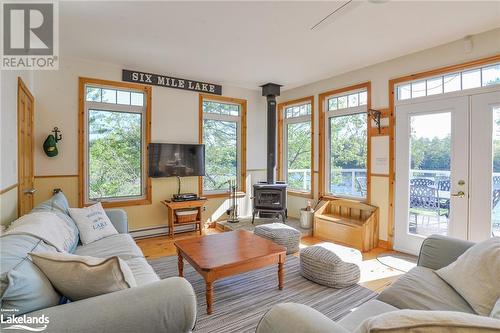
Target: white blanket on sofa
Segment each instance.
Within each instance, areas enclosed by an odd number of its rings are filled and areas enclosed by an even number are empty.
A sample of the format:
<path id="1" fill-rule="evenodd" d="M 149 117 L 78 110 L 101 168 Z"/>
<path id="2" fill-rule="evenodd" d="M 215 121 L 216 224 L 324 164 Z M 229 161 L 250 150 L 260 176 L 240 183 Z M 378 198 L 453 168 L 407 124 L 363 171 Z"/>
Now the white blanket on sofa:
<path id="1" fill-rule="evenodd" d="M 74 243 L 74 230 L 60 217 L 57 214 L 49 212 L 35 212 L 23 216 L 13 222 L 4 234 L 4 235 L 15 234 L 23 234 L 32 236 L 40 239 L 44 241 L 48 244 L 55 247 L 60 252 L 68 252 Z"/>

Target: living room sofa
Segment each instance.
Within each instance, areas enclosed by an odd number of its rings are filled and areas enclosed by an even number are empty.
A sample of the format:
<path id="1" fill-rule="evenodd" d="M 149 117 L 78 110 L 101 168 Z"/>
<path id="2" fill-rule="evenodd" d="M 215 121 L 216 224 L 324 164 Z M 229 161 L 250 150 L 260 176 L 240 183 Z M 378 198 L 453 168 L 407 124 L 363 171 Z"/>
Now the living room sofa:
<path id="1" fill-rule="evenodd" d="M 263 316 L 257 328 L 256 333 L 291 333 L 295 332 L 310 333 L 340 333 L 353 332 L 367 319 L 392 311 L 400 311 L 404 309 L 439 311 L 450 311 L 471 314 L 476 314 L 470 306 L 455 290 L 437 275 L 434 271 L 448 265 L 453 262 L 463 253 L 475 243 L 438 235 L 433 235 L 424 240 L 418 259 L 417 266 L 402 276 L 375 299 L 367 302 L 337 322 L 331 320 L 319 312 L 305 305 L 292 303 L 283 303 L 275 306 Z M 485 317 L 474 316 L 480 320 Z M 498 321 L 498 329 L 500 329 L 500 321 Z"/>
<path id="2" fill-rule="evenodd" d="M 45 332 L 156 332 L 191 332 L 196 322 L 196 298 L 193 288 L 187 280 L 177 277 L 160 280 L 128 232 L 127 214 L 122 209 L 107 209 L 106 213 L 119 233 L 99 240 L 84 246 L 76 240 L 76 248 L 73 253 L 77 255 L 97 257 L 101 258 L 117 256 L 129 265 L 138 286 L 127 289 L 81 300 L 40 309 L 25 314 L 29 317 L 39 317 L 43 315 L 50 319 Z M 29 259 L 28 252 L 44 252 L 56 250 L 32 235 L 7 234 L 0 237 L 1 261 L 2 309 L 14 309 L 26 299 L 33 291 L 27 283 L 23 286 L 27 279 L 37 283 L 43 278 L 42 274 Z M 66 197 L 61 193 L 54 196 L 48 201 L 36 207 L 33 211 L 53 211 L 60 215 L 68 213 Z M 8 281 L 16 276 L 20 276 L 21 281 Z M 40 302 L 36 298 L 33 302 Z M 2 314 L 9 315 L 8 311 Z M 18 312 L 16 316 L 23 315 Z"/>

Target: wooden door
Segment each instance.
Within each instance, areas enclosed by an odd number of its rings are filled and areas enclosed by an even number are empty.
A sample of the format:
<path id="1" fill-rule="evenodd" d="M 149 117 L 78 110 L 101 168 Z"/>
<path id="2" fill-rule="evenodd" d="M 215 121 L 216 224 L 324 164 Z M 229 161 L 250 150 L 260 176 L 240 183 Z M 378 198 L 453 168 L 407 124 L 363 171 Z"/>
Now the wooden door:
<path id="1" fill-rule="evenodd" d="M 29 212 L 33 207 L 35 188 L 34 190 L 33 159 L 34 161 L 33 153 L 34 143 L 33 130 L 34 108 L 34 97 L 24 83 L 21 78 L 18 78 L 18 163 L 18 215 L 21 216 Z"/>

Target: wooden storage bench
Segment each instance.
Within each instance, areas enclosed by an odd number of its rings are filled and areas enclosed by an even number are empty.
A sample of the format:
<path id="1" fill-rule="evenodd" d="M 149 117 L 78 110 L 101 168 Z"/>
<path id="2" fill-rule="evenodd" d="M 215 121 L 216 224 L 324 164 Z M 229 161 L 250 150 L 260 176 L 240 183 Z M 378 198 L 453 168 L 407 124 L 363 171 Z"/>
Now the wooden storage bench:
<path id="1" fill-rule="evenodd" d="M 370 205 L 350 200 L 342 199 L 334 199 L 327 202 L 317 210 L 314 216 L 314 221 L 313 236 L 325 240 L 337 242 L 353 247 L 363 252 L 368 251 L 378 246 L 379 222 L 379 213 L 378 208 Z"/>

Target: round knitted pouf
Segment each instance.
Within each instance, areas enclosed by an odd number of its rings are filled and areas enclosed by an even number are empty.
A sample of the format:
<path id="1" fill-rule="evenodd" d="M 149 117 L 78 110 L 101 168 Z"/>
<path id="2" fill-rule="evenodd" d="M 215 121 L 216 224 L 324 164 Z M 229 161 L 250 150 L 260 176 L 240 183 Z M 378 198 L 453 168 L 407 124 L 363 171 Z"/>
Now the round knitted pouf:
<path id="1" fill-rule="evenodd" d="M 266 238 L 274 242 L 279 245 L 285 246 L 287 250 L 287 254 L 295 253 L 295 252 L 299 251 L 299 247 L 301 234 L 298 230 L 285 224 L 279 223 L 271 223 L 269 224 L 257 225 L 254 230 L 254 233 L 259 236 Z"/>
<path id="2" fill-rule="evenodd" d="M 362 261 L 362 255 L 359 250 L 327 242 L 311 246 L 301 250 L 300 255 L 300 272 L 303 277 L 319 284 L 334 288 L 342 288 L 350 286 L 359 282 L 360 276 L 360 272 L 359 265 Z"/>

